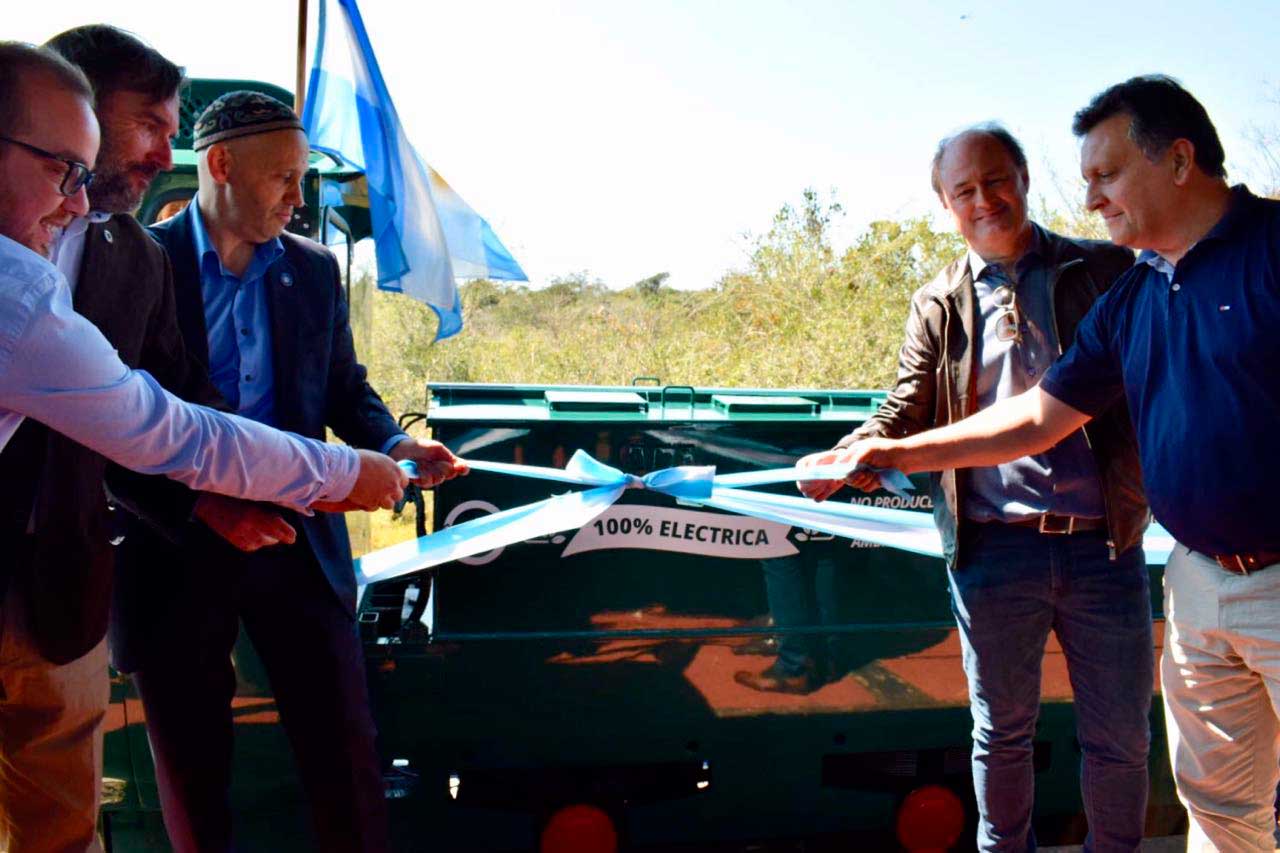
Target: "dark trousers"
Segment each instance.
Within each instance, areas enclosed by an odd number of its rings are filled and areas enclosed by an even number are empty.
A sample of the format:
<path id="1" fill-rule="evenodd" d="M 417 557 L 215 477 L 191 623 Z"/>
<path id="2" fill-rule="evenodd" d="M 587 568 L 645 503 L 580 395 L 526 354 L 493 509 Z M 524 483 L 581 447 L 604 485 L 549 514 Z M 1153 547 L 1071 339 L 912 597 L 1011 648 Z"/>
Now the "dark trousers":
<path id="1" fill-rule="evenodd" d="M 177 853 L 221 853 L 232 850 L 230 802 L 233 725 L 231 703 L 237 681 L 230 657 L 241 621 L 265 668 L 311 809 L 319 851 L 386 851 L 388 847 L 384 785 L 369 706 L 362 651 L 354 621 L 330 587 L 309 549 L 301 544 L 233 558 L 220 578 L 190 578 L 200 586 L 199 597 L 189 597 L 188 636 L 174 639 L 183 651 L 154 658 L 133 677 L 142 699 L 156 768 L 165 825 Z"/>
<path id="2" fill-rule="evenodd" d="M 827 626 L 836 623 L 835 558 L 828 554 L 816 554 L 807 551 L 796 555 L 761 560 L 767 599 L 775 627 L 782 628 Z M 783 675 L 812 674 L 821 681 L 839 676 L 834 635 L 817 633 L 803 634 L 784 634 L 779 635 L 777 665 Z"/>

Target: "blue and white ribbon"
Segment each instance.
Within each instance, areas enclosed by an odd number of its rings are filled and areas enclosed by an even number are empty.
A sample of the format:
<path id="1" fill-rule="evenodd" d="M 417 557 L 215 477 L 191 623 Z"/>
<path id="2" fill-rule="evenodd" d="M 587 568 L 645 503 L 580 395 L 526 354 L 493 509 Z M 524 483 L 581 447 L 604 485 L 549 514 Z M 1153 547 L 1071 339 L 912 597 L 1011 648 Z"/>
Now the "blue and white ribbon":
<path id="1" fill-rule="evenodd" d="M 357 583 L 364 584 L 385 581 L 420 570 L 520 542 L 584 526 L 616 502 L 626 489 L 644 489 L 670 496 L 681 503 L 702 506 L 935 557 L 942 557 L 941 541 L 931 515 L 919 512 L 831 501 L 819 502 L 800 496 L 757 492 L 748 487 L 788 482 L 844 479 L 857 467 L 849 463 L 799 468 L 793 467 L 717 475 L 713 466 L 681 466 L 654 471 L 641 477 L 605 465 L 579 449 L 563 469 L 487 461 L 467 461 L 472 470 L 590 487 L 451 526 L 426 536 L 368 554 L 356 561 Z M 1165 562 L 1173 542 L 1167 531 L 1153 524 L 1145 540 L 1148 562 Z M 904 498 L 913 487 L 909 479 L 897 470 L 876 470 L 885 489 Z M 412 476 L 417 473 L 411 462 L 400 463 Z"/>
<path id="2" fill-rule="evenodd" d="M 714 466 L 681 466 L 654 471 L 641 477 L 623 472 L 577 450 L 564 469 L 485 461 L 467 461 L 471 470 L 546 480 L 590 487 L 584 491 L 564 494 L 455 525 L 422 537 L 368 554 L 356 561 L 357 581 L 362 584 L 389 580 L 402 575 L 541 536 L 582 527 L 614 503 L 628 489 L 644 489 L 667 495 L 683 503 L 709 507 L 841 536 L 897 547 L 932 556 L 940 555 L 936 531 L 929 516 L 906 511 L 835 503 L 820 503 L 798 496 L 775 495 L 752 491 L 746 487 L 796 481 L 842 479 L 854 469 L 852 465 L 830 465 L 800 469 L 793 467 L 716 476 Z M 879 471 L 884 487 L 903 497 L 914 486 L 898 471 Z"/>

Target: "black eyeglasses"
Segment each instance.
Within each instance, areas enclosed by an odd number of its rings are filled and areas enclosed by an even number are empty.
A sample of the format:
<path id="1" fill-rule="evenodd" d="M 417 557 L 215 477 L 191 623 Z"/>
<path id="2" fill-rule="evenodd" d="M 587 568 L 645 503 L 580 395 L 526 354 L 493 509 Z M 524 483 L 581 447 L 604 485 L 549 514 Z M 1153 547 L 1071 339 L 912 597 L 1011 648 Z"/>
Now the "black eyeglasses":
<path id="1" fill-rule="evenodd" d="M 1001 285 L 992 294 L 994 302 L 1001 312 L 996 319 L 995 331 L 997 340 L 1007 342 L 1021 343 L 1021 321 L 1016 302 L 1016 295 L 1012 287 Z"/>
<path id="2" fill-rule="evenodd" d="M 56 161 L 66 165 L 67 169 L 59 185 L 59 192 L 65 196 L 71 196 L 75 194 L 81 189 L 90 185 L 96 174 L 82 163 L 61 156 L 25 142 L 0 135 L 0 140 L 23 148 L 38 156 Z"/>

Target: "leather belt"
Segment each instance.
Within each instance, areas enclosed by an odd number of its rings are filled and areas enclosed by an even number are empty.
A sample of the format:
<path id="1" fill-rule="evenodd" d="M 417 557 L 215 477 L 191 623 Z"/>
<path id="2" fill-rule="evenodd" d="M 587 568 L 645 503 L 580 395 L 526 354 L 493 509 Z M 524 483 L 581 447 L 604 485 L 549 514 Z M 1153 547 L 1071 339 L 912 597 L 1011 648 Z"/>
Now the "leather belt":
<path id="1" fill-rule="evenodd" d="M 1280 562 L 1280 551 L 1258 551 L 1260 552 L 1219 555 L 1212 555 L 1213 559 L 1225 570 L 1235 574 L 1248 575 L 1267 568 Z"/>
<path id="2" fill-rule="evenodd" d="M 1095 531 L 1105 529 L 1106 523 L 1104 518 L 1084 518 L 1048 513 L 1043 515 L 1015 521 L 1003 522 L 1008 525 L 1033 528 L 1042 534 L 1057 535 L 1069 535 L 1076 532 Z"/>

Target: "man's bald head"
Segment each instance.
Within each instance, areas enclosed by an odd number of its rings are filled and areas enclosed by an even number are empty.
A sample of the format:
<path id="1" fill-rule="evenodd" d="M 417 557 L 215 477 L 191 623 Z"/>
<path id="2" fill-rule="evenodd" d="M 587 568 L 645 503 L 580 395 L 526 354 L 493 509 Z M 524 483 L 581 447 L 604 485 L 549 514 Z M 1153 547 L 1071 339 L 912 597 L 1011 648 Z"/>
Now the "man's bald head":
<path id="1" fill-rule="evenodd" d="M 942 162 L 948 151 L 955 144 L 962 141 L 970 141 L 977 137 L 988 137 L 999 143 L 1009 155 L 1015 166 L 1025 174 L 1028 170 L 1027 160 L 1020 142 L 999 122 L 983 122 L 941 139 L 932 158 L 931 183 L 934 191 L 942 200 L 943 192 L 940 173 Z"/>
<path id="2" fill-rule="evenodd" d="M 301 182 L 309 166 L 309 147 L 306 135 L 300 130 L 286 129 L 232 138 L 212 144 L 197 154 L 197 166 L 202 213 L 211 227 L 232 232 L 246 242 L 257 244 L 276 238 L 292 220 L 294 209 L 303 206 Z"/>
<path id="3" fill-rule="evenodd" d="M 932 180 L 934 188 L 968 246 L 986 261 L 1013 264 L 1029 246 L 1032 230 L 1027 215 L 1027 194 L 1029 183 L 1025 154 L 1012 135 L 998 125 L 980 125 L 942 140 L 934 159 Z"/>

